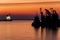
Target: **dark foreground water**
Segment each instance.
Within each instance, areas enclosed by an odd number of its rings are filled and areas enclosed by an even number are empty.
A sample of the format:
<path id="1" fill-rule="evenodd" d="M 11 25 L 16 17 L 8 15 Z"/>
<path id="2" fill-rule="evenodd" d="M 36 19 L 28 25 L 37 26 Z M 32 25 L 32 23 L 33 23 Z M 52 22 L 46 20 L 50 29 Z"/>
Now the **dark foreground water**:
<path id="1" fill-rule="evenodd" d="M 1 21 L 0 24 L 0 40 L 60 40 L 60 28 L 59 28 L 56 30 L 51 30 L 44 28 L 45 29 L 41 29 L 41 26 L 37 34 L 36 33 L 34 29 L 31 25 L 32 21 L 30 21 L 24 20 L 26 21 L 22 20 L 20 21 L 16 21 L 6 22 L 8 21 L 4 22 L 6 21 Z"/>

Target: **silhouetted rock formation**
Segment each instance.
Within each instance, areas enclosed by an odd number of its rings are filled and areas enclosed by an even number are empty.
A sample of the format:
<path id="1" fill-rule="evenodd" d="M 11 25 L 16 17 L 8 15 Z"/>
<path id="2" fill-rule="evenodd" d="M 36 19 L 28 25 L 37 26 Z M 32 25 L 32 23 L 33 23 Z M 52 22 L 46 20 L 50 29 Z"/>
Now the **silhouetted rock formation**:
<path id="1" fill-rule="evenodd" d="M 59 25 L 59 20 L 58 13 L 56 12 L 57 11 L 52 8 L 51 9 L 51 13 L 52 11 L 51 16 L 52 14 L 51 18 L 52 24 L 52 28 L 57 28 Z"/>
<path id="2" fill-rule="evenodd" d="M 58 20 L 58 27 L 60 27 L 60 20 Z"/>
<path id="3" fill-rule="evenodd" d="M 58 26 L 58 15 L 56 11 L 57 10 L 53 10 L 52 18 L 52 22 L 53 26 Z"/>
<path id="4" fill-rule="evenodd" d="M 52 26 L 51 23 L 51 12 L 50 14 L 49 10 L 45 9 L 46 15 L 46 20 L 45 24 L 46 22 L 46 27 L 51 27 Z"/>
<path id="5" fill-rule="evenodd" d="M 40 21 L 38 15 L 36 13 L 36 17 L 35 15 L 32 25 L 35 29 L 38 29 L 40 26 Z"/>
<path id="6" fill-rule="evenodd" d="M 41 8 L 40 8 L 41 20 L 41 27 L 44 28 L 45 26 L 45 16 L 44 16 Z"/>
<path id="7" fill-rule="evenodd" d="M 55 29 L 60 26 L 60 21 L 58 15 L 59 14 L 55 11 L 57 10 L 55 10 L 52 8 L 51 7 L 51 12 L 47 9 L 45 9 L 46 16 L 44 16 L 41 8 L 40 8 L 41 20 L 40 22 L 38 15 L 36 15 L 32 24 L 32 27 L 33 25 L 35 29 L 38 29 L 41 25 L 41 28 L 44 28 L 45 27 L 49 29 Z"/>

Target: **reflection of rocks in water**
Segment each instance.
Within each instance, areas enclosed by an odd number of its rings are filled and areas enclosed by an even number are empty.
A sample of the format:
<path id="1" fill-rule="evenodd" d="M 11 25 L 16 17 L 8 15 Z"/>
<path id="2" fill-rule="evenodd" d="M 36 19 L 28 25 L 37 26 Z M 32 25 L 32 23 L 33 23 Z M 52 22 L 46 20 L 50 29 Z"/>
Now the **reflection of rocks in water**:
<path id="1" fill-rule="evenodd" d="M 38 34 L 39 28 L 34 28 L 35 32 L 35 40 L 38 40 Z"/>
<path id="2" fill-rule="evenodd" d="M 41 40 L 43 40 L 43 36 L 45 36 L 43 34 L 44 28 L 41 27 Z"/>
<path id="3" fill-rule="evenodd" d="M 57 40 L 57 33 L 58 29 L 52 29 L 52 40 Z"/>
<path id="4" fill-rule="evenodd" d="M 38 29 L 35 29 L 35 40 L 38 40 Z"/>
<path id="5" fill-rule="evenodd" d="M 46 40 L 57 40 L 57 35 L 56 37 L 57 33 L 57 28 L 55 29 L 50 29 L 52 28 L 48 29 L 47 27 L 46 32 Z"/>

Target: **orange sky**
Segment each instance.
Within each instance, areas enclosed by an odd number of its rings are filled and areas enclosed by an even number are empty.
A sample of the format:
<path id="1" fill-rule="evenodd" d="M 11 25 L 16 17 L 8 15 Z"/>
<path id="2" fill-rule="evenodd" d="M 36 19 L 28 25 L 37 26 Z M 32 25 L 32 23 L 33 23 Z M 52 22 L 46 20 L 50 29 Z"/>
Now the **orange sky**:
<path id="1" fill-rule="evenodd" d="M 48 9 L 52 7 L 53 8 L 57 10 L 58 11 L 60 11 L 59 8 L 60 10 L 60 3 L 58 3 L 59 0 L 0 0 L 0 14 L 5 14 L 9 13 L 14 14 L 35 14 L 36 12 L 39 13 L 39 9 L 40 7 L 44 9 L 43 10 L 46 8 L 48 8 Z M 41 2 L 51 2 L 49 3 L 39 3 Z M 57 3 L 50 3 L 52 2 L 56 2 L 57 1 Z M 17 3 L 21 3 L 20 4 L 16 4 Z M 14 4 L 12 3 L 16 3 Z M 36 2 L 37 2 L 37 3 L 36 4 Z M 9 4 L 10 3 L 12 4 Z M 23 4 L 22 5 L 22 3 L 23 3 Z"/>
<path id="2" fill-rule="evenodd" d="M 27 3 L 23 4 L 3 4 L 1 5 L 0 3 L 0 14 L 5 14 L 9 13 L 14 14 L 35 14 L 36 12 L 39 13 L 40 12 L 39 10 L 40 6 L 43 10 L 43 12 L 45 8 L 50 9 L 48 8 L 53 8 L 57 10 L 59 13 L 60 11 L 60 3 L 32 3 L 26 4 Z"/>

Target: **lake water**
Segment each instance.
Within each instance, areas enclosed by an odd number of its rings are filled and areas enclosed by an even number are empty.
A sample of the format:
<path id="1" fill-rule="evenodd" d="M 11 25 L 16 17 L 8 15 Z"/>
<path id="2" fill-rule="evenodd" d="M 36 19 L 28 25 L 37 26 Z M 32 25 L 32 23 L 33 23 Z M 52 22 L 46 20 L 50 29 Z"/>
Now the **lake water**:
<path id="1" fill-rule="evenodd" d="M 5 21 L 7 22 L 3 21 L 0 21 L 0 40 L 60 40 L 60 28 L 59 28 L 56 30 L 49 30 L 45 28 L 43 29 L 42 30 L 40 26 L 37 36 L 35 30 L 34 29 L 31 25 L 33 21 L 31 19 L 30 21 L 24 20 L 26 21 L 22 20 L 20 21 L 10 21 L 12 22 Z"/>

